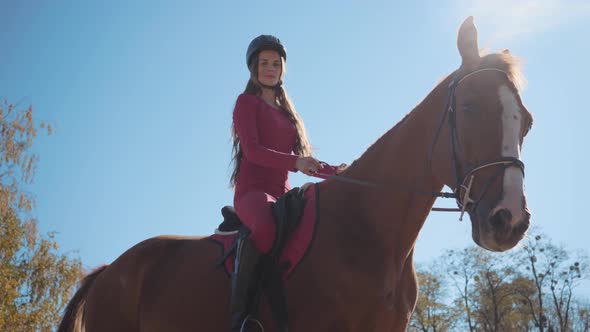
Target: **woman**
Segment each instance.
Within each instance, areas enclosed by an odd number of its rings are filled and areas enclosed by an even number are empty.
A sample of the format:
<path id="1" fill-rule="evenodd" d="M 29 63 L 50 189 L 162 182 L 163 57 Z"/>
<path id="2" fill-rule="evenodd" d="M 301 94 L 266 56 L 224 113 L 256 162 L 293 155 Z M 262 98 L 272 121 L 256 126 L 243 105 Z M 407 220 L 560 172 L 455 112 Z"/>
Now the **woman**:
<path id="1" fill-rule="evenodd" d="M 302 120 L 297 114 L 282 85 L 286 58 L 286 51 L 278 38 L 268 35 L 262 35 L 252 40 L 248 48 L 246 58 L 250 76 L 245 91 L 237 99 L 233 115 L 233 152 L 234 170 L 231 177 L 231 183 L 234 188 L 234 207 L 241 220 L 251 231 L 251 237 L 259 247 L 255 248 L 249 239 L 240 240 L 234 274 L 232 276 L 232 314 L 231 331 L 239 331 L 247 315 L 248 307 L 248 296 L 255 282 L 253 275 L 261 253 L 267 253 L 272 247 L 275 234 L 275 227 L 271 210 L 272 203 L 289 190 L 288 172 L 300 171 L 309 176 L 315 176 L 320 172 L 326 174 L 337 172 L 345 168 L 345 163 L 336 168 L 321 163 L 311 156 L 311 149 Z"/>

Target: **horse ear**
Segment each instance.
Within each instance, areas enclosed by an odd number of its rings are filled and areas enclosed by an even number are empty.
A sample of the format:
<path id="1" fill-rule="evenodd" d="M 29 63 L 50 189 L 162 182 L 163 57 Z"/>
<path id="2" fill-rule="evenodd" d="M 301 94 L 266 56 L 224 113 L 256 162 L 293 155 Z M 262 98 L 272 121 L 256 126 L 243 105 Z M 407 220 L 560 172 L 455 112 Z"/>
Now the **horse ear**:
<path id="1" fill-rule="evenodd" d="M 459 29 L 458 36 L 457 44 L 459 52 L 462 58 L 463 65 L 468 65 L 478 61 L 479 59 L 477 28 L 473 22 L 473 18 L 474 17 L 470 16 L 462 23 Z"/>

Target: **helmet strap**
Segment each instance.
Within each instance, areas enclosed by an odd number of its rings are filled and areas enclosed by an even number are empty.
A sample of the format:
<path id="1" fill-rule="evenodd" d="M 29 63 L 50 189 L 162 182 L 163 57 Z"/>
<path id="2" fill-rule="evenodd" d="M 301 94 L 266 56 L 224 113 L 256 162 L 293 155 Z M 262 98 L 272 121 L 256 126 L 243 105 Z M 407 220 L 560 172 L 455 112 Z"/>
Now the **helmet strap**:
<path id="1" fill-rule="evenodd" d="M 262 87 L 267 89 L 271 89 L 273 90 L 277 88 L 278 86 L 278 84 L 277 84 L 273 86 L 268 85 L 264 84 L 259 81 L 256 83 Z"/>

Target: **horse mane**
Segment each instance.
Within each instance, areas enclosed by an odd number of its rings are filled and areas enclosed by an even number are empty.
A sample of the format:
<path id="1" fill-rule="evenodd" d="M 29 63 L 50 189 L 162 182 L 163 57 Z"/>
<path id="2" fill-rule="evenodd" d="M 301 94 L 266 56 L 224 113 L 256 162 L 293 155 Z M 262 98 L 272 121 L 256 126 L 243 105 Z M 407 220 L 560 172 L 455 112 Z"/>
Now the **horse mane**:
<path id="1" fill-rule="evenodd" d="M 482 69 L 493 68 L 501 70 L 507 73 L 509 79 L 520 93 L 526 86 L 526 80 L 522 71 L 521 61 L 519 57 L 514 56 L 506 50 L 500 53 L 494 53 L 485 55 L 481 57 L 481 61 L 478 69 Z"/>
<path id="2" fill-rule="evenodd" d="M 512 55 L 507 49 L 499 53 L 493 53 L 482 56 L 478 68 L 470 70 L 470 71 L 482 69 L 493 68 L 501 70 L 507 73 L 508 79 L 512 82 L 519 93 L 526 87 L 526 80 L 522 71 L 521 60 L 517 57 Z M 379 143 L 396 132 L 410 116 L 415 108 L 409 112 L 393 127 L 386 132 L 367 148 L 364 153 L 349 166 L 352 166 L 357 163 L 358 160 L 369 154 L 380 145 Z M 430 96 L 437 88 L 439 86 L 445 82 L 457 72 L 463 69 L 460 68 L 437 84 L 434 89 L 427 95 Z M 344 170 L 343 175 L 347 172 Z"/>
<path id="3" fill-rule="evenodd" d="M 345 175 L 348 169 L 349 169 L 356 164 L 361 159 L 366 155 L 369 154 L 380 145 L 379 143 L 385 139 L 392 135 L 396 132 L 398 128 L 402 126 L 412 113 L 413 109 L 405 115 L 395 126 L 391 128 L 387 131 L 367 148 L 364 153 L 361 154 L 361 156 L 352 162 L 349 168 L 342 173 L 342 175 Z"/>

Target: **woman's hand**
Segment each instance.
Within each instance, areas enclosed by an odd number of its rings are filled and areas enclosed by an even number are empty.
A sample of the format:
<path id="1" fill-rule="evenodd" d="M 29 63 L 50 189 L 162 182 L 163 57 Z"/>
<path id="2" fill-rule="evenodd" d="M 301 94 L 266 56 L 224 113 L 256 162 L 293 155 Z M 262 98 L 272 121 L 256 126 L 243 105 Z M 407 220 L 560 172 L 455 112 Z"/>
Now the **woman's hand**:
<path id="1" fill-rule="evenodd" d="M 309 176 L 313 176 L 321 167 L 321 163 L 316 159 L 312 157 L 300 157 L 296 160 L 295 167 L 295 168 L 299 170 L 305 174 Z"/>

